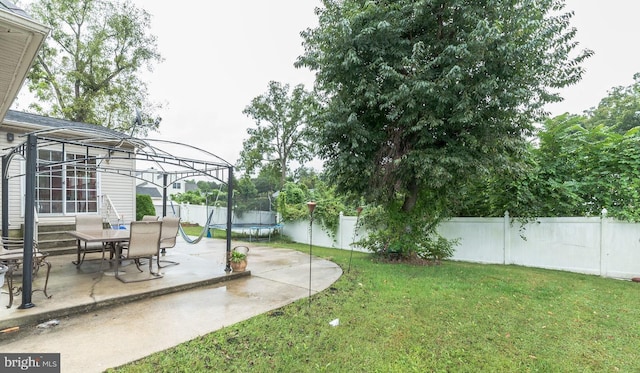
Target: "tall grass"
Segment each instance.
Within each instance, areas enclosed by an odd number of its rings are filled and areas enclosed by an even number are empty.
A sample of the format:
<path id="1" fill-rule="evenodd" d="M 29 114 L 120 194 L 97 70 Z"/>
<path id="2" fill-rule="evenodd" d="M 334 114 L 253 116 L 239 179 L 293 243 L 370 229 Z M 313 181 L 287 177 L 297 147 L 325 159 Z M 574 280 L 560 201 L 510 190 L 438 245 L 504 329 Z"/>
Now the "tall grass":
<path id="1" fill-rule="evenodd" d="M 332 287 L 314 296 L 309 307 L 309 300 L 302 300 L 282 308 L 228 327 L 114 370 L 120 372 L 282 371 L 287 372 L 479 372 L 591 372 L 640 371 L 638 344 L 640 337 L 640 284 L 571 273 L 519 267 L 450 262 L 428 267 L 382 263 L 363 253 L 354 253 L 350 272 L 348 251 L 313 247 L 313 254 L 333 260 L 346 272 Z M 277 247 L 288 247 L 308 252 L 307 245 L 278 244 Z M 341 323 L 334 328 L 328 324 L 337 318 Z"/>

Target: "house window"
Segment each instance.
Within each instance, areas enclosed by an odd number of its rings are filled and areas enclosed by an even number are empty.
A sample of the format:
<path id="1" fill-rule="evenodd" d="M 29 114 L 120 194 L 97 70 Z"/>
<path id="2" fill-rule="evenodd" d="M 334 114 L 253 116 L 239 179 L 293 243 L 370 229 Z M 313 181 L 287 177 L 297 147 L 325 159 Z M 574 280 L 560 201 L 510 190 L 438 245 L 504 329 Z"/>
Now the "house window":
<path id="1" fill-rule="evenodd" d="M 177 190 L 181 189 L 181 183 L 177 182 L 175 182 L 174 184 L 173 182 L 172 188 L 175 189 L 179 189 Z"/>
<path id="2" fill-rule="evenodd" d="M 38 150 L 39 171 L 36 188 L 36 205 L 40 214 L 69 214 L 93 212 L 98 212 L 97 174 L 95 170 L 96 162 L 95 158 L 86 159 L 85 155 L 67 154 L 63 164 L 64 152 L 49 150 Z"/>

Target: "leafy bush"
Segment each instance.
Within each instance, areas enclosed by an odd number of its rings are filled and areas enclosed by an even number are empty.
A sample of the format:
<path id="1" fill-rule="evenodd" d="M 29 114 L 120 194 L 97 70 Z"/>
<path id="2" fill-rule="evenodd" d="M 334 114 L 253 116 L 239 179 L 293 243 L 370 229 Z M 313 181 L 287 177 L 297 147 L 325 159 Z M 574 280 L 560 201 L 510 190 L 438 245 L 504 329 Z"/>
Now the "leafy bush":
<path id="1" fill-rule="evenodd" d="M 420 206 L 411 212 L 401 211 L 400 202 L 389 204 L 386 208 L 380 207 L 366 208 L 362 220 L 364 227 L 370 232 L 368 236 L 357 243 L 357 245 L 388 259 L 408 259 L 416 257 L 422 259 L 437 261 L 451 257 L 458 240 L 448 240 L 440 236 L 435 230 L 441 219 L 433 215 L 433 210 Z"/>
<path id="2" fill-rule="evenodd" d="M 136 221 L 140 221 L 144 215 L 155 215 L 156 213 L 155 208 L 149 195 L 137 194 L 136 197 Z"/>
<path id="3" fill-rule="evenodd" d="M 191 190 L 184 193 L 180 193 L 172 194 L 171 197 L 172 200 L 178 203 L 185 203 L 195 205 L 200 205 L 205 204 L 206 197 L 198 190 Z"/>
<path id="4" fill-rule="evenodd" d="M 320 222 L 322 229 L 332 237 L 336 235 L 339 222 L 340 212 L 344 212 L 354 210 L 346 205 L 343 199 L 335 194 L 335 189 L 329 187 L 323 182 L 317 181 L 314 189 L 308 189 L 303 183 L 294 183 L 290 182 L 285 184 L 278 197 L 278 211 L 284 221 L 309 220 L 309 214 L 307 202 L 312 201 L 316 202 L 316 207 L 314 211 L 314 221 Z"/>

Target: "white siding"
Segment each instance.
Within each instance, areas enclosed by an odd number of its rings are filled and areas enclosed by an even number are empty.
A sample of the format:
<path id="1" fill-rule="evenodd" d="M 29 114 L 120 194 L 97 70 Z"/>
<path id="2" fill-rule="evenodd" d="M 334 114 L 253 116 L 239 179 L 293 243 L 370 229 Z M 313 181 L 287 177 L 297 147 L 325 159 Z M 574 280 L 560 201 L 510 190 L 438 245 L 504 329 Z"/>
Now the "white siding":
<path id="1" fill-rule="evenodd" d="M 136 178 L 126 175 L 119 175 L 111 173 L 101 173 L 99 177 L 100 186 L 101 186 L 100 195 L 109 197 L 121 219 L 126 223 L 135 220 L 135 194 Z M 120 169 L 135 169 L 135 162 L 132 160 L 113 159 L 108 166 Z M 113 215 L 108 218 L 111 219 L 115 218 Z M 117 221 L 111 221 L 113 224 Z"/>
<path id="2" fill-rule="evenodd" d="M 17 176 L 24 171 L 24 158 L 20 155 L 15 155 L 10 163 L 9 174 L 9 230 L 20 229 L 23 221 L 24 211 L 23 203 L 24 189 L 24 177 Z M 0 132 L 0 147 L 3 156 L 9 153 L 10 149 L 6 149 L 18 145 L 26 140 L 18 136 L 20 135 L 12 130 L 8 131 L 4 130 Z M 14 134 L 14 139 L 11 143 L 7 141 L 7 132 L 15 133 Z M 0 198 L 0 212 L 2 207 L 2 202 Z"/>

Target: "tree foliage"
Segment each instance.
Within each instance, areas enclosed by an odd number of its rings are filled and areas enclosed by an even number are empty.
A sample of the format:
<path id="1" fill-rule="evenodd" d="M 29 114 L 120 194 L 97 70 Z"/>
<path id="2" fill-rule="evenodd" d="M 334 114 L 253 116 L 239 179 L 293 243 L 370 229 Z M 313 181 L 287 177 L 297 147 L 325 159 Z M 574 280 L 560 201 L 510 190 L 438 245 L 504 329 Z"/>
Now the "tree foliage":
<path id="1" fill-rule="evenodd" d="M 528 218 L 544 216 L 550 217 L 573 216 L 599 216 L 603 208 L 607 210 L 609 216 L 628 221 L 640 221 L 640 150 L 640 127 L 635 127 L 622 134 L 618 132 L 620 127 L 616 125 L 608 126 L 602 123 L 594 125 L 591 117 L 567 114 L 546 120 L 539 134 L 539 146 L 531 149 L 527 159 L 528 168 L 517 174 L 492 175 L 476 183 L 463 193 L 461 214 L 469 216 L 500 216 L 508 210 L 511 216 Z"/>
<path id="2" fill-rule="evenodd" d="M 540 179 L 547 180 L 547 191 L 559 190 L 556 194 L 563 208 L 555 208 L 552 200 L 545 198 L 548 209 L 545 215 L 584 216 L 598 216 L 603 208 L 607 209 L 609 215 L 623 220 L 640 221 L 640 193 L 640 127 L 635 127 L 622 134 L 618 132 L 621 127 L 617 126 L 608 127 L 602 124 L 594 126 L 585 126 L 586 119 L 581 124 L 575 123 L 582 117 L 569 117 L 569 121 L 562 116 L 546 122 L 545 132 L 541 133 L 541 144 L 538 155 L 541 166 Z"/>
<path id="3" fill-rule="evenodd" d="M 312 159 L 314 154 L 311 138 L 311 129 L 318 104 L 314 94 L 305 90 L 303 85 L 296 85 L 291 92 L 289 84 L 270 81 L 267 92 L 254 98 L 245 109 L 243 113 L 255 120 L 257 127 L 248 129 L 249 138 L 243 142 L 243 148 L 240 155 L 239 166 L 249 174 L 264 168 L 268 168 L 279 173 L 280 186 L 284 185 L 291 161 L 297 161 L 302 164 Z"/>
<path id="4" fill-rule="evenodd" d="M 611 89 L 606 97 L 602 99 L 597 107 L 588 112 L 589 120 L 588 126 L 604 125 L 610 127 L 622 135 L 632 128 L 640 126 L 640 73 L 634 75 L 634 83 L 629 86 L 619 86 Z"/>
<path id="5" fill-rule="evenodd" d="M 157 49 L 155 36 L 149 34 L 150 16 L 146 11 L 136 8 L 130 1 L 80 0 L 39 0 L 31 5 L 30 13 L 51 28 L 51 33 L 42 47 L 28 76 L 28 89 L 38 97 L 38 103 L 33 103 L 29 106 L 39 113 L 68 120 L 96 124 L 123 131 L 129 130 L 133 123 L 135 113 L 137 109 L 143 122 L 152 121 L 153 112 L 159 106 L 149 103 L 146 84 L 139 78 L 138 73 L 144 67 L 151 69 L 153 63 L 161 61 L 161 57 Z"/>
<path id="6" fill-rule="evenodd" d="M 512 169 L 527 149 L 526 137 L 533 135 L 532 122 L 544 116 L 544 104 L 560 100 L 557 89 L 578 81 L 584 73 L 580 63 L 590 55 L 590 51 L 576 52 L 575 31 L 568 24 L 573 13 L 562 12 L 563 2 L 559 0 L 496 0 L 474 1 L 446 0 L 399 1 L 323 0 L 324 8 L 318 9 L 319 27 L 303 31 L 305 53 L 296 63 L 314 70 L 319 91 L 327 96 L 318 141 L 328 176 L 340 191 L 356 195 L 391 209 L 401 200 L 400 211 L 413 214 L 416 221 L 429 216 L 430 205 L 442 206 L 435 219 L 450 215 L 453 210 L 446 202 L 454 199 L 462 187 L 490 173 Z M 417 250 L 416 244 L 407 243 L 407 250 Z M 401 213 L 394 216 L 401 221 L 405 215 Z M 423 212 L 411 212 L 420 205 Z"/>
<path id="7" fill-rule="evenodd" d="M 183 203 L 195 205 L 202 205 L 206 203 L 206 196 L 199 190 L 194 190 L 196 191 L 190 190 L 192 191 L 187 191 L 183 193 L 179 193 L 171 194 L 171 199 L 178 203 Z M 226 199 L 225 202 L 226 204 Z"/>
<path id="8" fill-rule="evenodd" d="M 317 202 L 314 212 L 314 221 L 319 222 L 323 229 L 333 237 L 335 237 L 339 223 L 340 212 L 346 213 L 356 210 L 352 203 L 348 203 L 344 197 L 336 194 L 335 188 L 317 179 L 314 189 L 309 189 L 304 183 L 286 182 L 278 196 L 277 200 L 278 212 L 284 221 L 291 221 L 306 220 L 310 217 L 307 203 L 311 201 Z"/>

